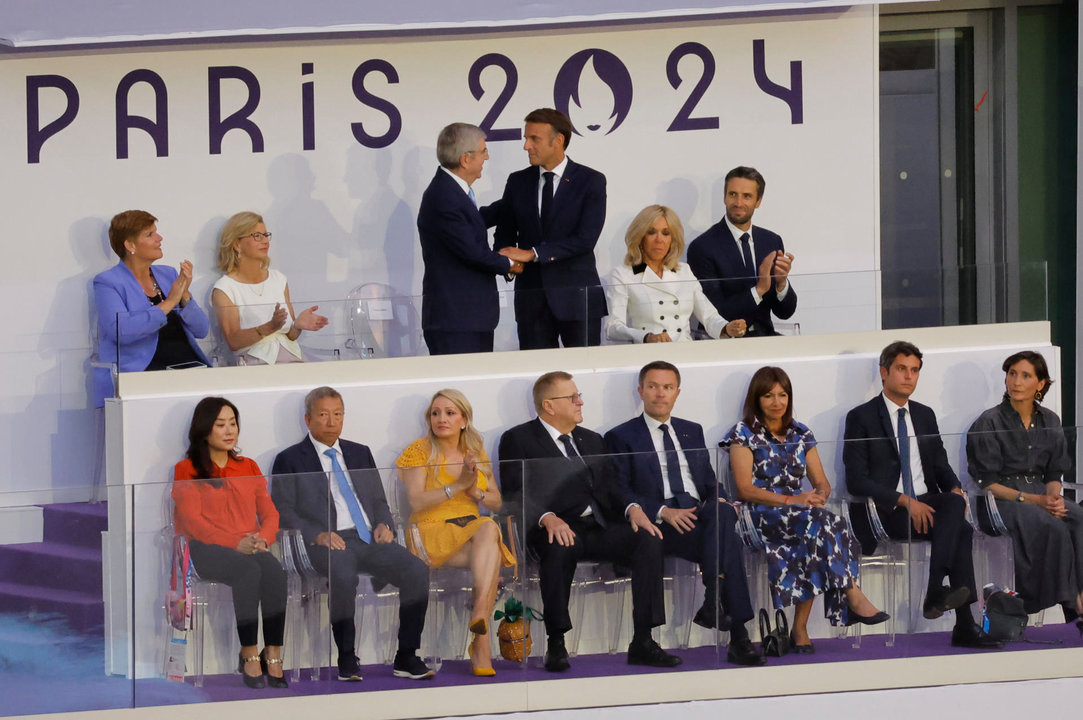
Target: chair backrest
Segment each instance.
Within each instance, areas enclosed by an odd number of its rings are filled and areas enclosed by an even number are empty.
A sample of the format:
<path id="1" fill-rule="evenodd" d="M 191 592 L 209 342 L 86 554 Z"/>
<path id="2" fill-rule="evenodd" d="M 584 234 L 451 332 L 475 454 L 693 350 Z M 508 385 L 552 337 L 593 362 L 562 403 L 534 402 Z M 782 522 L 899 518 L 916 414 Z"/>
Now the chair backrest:
<path id="1" fill-rule="evenodd" d="M 346 346 L 363 359 L 375 357 L 410 357 L 419 355 L 422 341 L 421 325 L 415 297 L 398 293 L 390 286 L 379 283 L 366 283 L 352 289 L 347 295 L 346 308 L 350 337 Z"/>

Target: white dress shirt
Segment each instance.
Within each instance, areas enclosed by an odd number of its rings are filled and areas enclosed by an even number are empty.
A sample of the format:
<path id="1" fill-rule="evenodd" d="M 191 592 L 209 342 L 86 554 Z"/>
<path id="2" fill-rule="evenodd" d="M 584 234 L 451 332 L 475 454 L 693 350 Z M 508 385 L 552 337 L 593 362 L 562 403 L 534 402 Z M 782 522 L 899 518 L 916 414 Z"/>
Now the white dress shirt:
<path id="1" fill-rule="evenodd" d="M 642 417 L 647 425 L 662 472 L 663 482 L 663 495 L 665 500 L 671 499 L 674 495 L 671 489 L 667 459 L 666 459 L 661 422 L 644 413 Z M 687 459 L 670 420 L 666 424 L 669 429 L 669 434 L 677 452 L 681 477 L 680 482 L 686 492 L 694 498 L 697 502 L 701 500 L 692 478 Z M 659 511 L 655 521 L 661 523 L 662 506 Z"/>
<path id="2" fill-rule="evenodd" d="M 340 466 L 349 478 L 349 473 L 338 440 L 330 448 L 317 440 L 310 433 L 309 438 L 313 445 L 320 460 L 323 471 L 327 474 L 330 493 L 335 506 L 337 523 L 336 532 L 356 528 L 350 510 L 339 488 L 339 484 L 333 473 L 333 468 L 331 460 L 325 453 L 329 448 L 334 450 Z M 368 517 L 360 500 L 354 492 L 363 518 L 370 531 L 372 530 L 371 521 Z"/>
<path id="3" fill-rule="evenodd" d="M 753 228 L 751 223 L 748 230 L 742 230 L 734 225 L 730 220 L 727 215 L 724 219 L 727 226 L 731 233 L 736 245 L 739 256 L 744 260 L 743 245 L 740 238 L 743 234 L 748 233 L 749 237 L 749 246 L 754 266 L 752 271 L 758 275 L 758 265 L 756 261 L 755 240 L 753 233 Z M 787 296 L 789 287 L 787 281 L 782 291 L 776 293 L 778 300 L 782 300 Z M 762 299 L 754 285 L 750 290 L 756 304 L 761 303 Z"/>
<path id="4" fill-rule="evenodd" d="M 928 488 L 924 478 L 924 474 L 918 447 L 917 439 L 912 421 L 908 402 L 902 406 L 897 405 L 882 393 L 881 395 L 885 403 L 892 428 L 897 442 L 898 413 L 899 409 L 906 409 L 905 420 L 910 449 L 909 453 L 910 465 L 915 497 L 928 492 Z M 899 480 L 896 489 L 900 494 L 904 492 L 902 474 L 900 470 Z"/>

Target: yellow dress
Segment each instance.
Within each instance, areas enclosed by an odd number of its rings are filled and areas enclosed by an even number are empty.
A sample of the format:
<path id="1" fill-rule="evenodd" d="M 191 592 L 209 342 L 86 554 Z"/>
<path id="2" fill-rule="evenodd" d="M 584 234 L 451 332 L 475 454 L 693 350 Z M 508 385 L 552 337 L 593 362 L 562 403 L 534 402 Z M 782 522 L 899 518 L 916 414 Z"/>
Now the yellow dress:
<path id="1" fill-rule="evenodd" d="M 412 514 L 409 523 L 417 525 L 421 541 L 428 555 L 430 567 L 439 568 L 459 551 L 485 523 L 494 523 L 492 518 L 479 516 L 479 505 L 462 491 L 436 506 Z M 422 467 L 427 465 L 431 447 L 427 438 L 419 438 L 403 451 L 395 464 L 400 468 Z M 442 464 L 439 468 L 426 467 L 425 490 L 441 489 L 455 482 L 457 478 L 448 472 Z M 514 555 L 501 540 L 500 547 L 504 566 L 515 565 Z M 479 469 L 478 474 L 478 487 L 482 490 L 487 489 L 487 479 Z M 461 518 L 472 515 L 472 519 L 464 525 L 446 522 L 450 519 Z M 415 555 L 419 554 L 408 533 L 407 544 Z M 489 463 L 488 458 L 484 454 L 478 459 L 478 463 Z"/>

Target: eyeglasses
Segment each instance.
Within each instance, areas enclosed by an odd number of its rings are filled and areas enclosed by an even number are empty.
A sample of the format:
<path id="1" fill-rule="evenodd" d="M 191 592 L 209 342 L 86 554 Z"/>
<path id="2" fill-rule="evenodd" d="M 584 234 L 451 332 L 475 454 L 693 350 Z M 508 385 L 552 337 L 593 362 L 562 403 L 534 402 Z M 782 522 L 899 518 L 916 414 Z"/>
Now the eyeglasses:
<path id="1" fill-rule="evenodd" d="M 256 241 L 258 241 L 262 238 L 269 240 L 272 238 L 272 233 L 268 232 L 264 233 L 254 232 L 248 235 L 241 236 L 237 239 L 248 239 L 250 238 Z"/>
<path id="2" fill-rule="evenodd" d="M 548 400 L 569 399 L 574 403 L 581 402 L 583 398 L 583 393 L 577 393 L 569 395 L 552 397 Z"/>

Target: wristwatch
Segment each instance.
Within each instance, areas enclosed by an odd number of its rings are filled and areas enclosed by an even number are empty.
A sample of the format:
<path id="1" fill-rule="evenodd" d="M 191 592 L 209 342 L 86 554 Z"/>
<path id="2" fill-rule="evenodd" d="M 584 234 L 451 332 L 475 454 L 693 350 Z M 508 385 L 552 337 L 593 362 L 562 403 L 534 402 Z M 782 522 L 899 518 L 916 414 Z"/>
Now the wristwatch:
<path id="1" fill-rule="evenodd" d="M 1025 502 L 1024 493 L 1020 490 L 1016 499 L 1019 502 Z"/>

